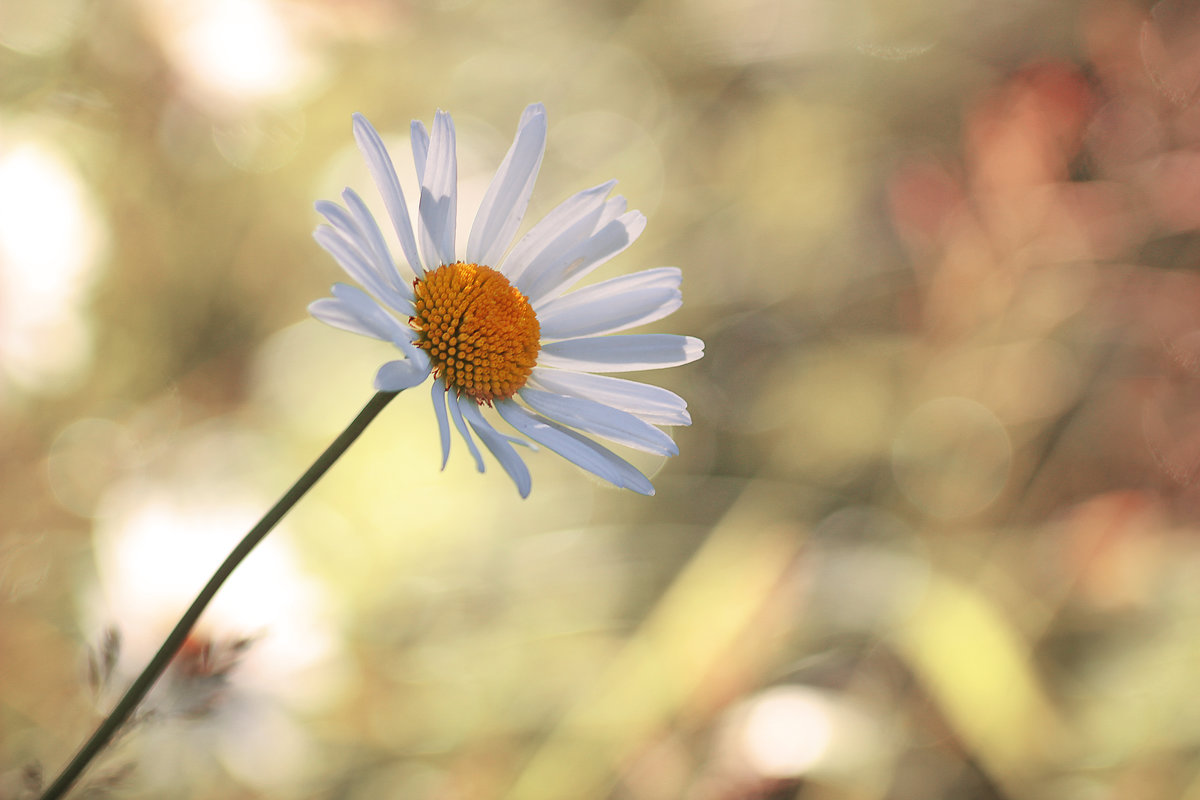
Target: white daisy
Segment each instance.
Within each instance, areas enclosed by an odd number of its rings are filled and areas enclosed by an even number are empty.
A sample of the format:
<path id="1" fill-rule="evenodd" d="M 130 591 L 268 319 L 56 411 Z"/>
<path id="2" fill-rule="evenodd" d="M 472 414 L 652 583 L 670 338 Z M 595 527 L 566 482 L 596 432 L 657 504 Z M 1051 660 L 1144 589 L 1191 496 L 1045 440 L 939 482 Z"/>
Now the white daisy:
<path id="1" fill-rule="evenodd" d="M 330 224 L 318 226 L 314 237 L 367 292 L 346 284 L 334 284 L 331 296 L 310 304 L 310 313 L 330 325 L 392 343 L 405 357 L 382 365 L 374 381 L 377 391 L 398 391 L 416 386 L 432 375 L 432 400 L 440 431 L 444 467 L 449 454 L 451 421 L 463 438 L 481 473 L 485 465 L 470 431 L 479 438 L 515 482 L 522 497 L 530 492 L 530 472 L 511 445 L 529 443 L 497 431 L 481 412 L 481 404 L 492 405 L 514 430 L 617 486 L 653 495 L 651 481 L 626 461 L 588 436 L 595 436 L 651 453 L 674 456 L 678 451 L 672 439 L 656 426 L 691 424 L 684 400 L 656 386 L 595 373 L 649 370 L 686 364 L 703 356 L 703 343 L 694 337 L 660 334 L 607 335 L 666 317 L 682 305 L 678 268 L 662 267 L 611 279 L 568 293 L 574 284 L 631 244 L 645 228 L 645 215 L 627 209 L 623 196 L 608 197 L 615 180 L 587 189 L 567 199 L 513 244 L 544 154 L 547 126 L 544 106 L 535 103 L 524 110 L 514 141 L 482 199 L 462 255 L 456 255 L 457 181 L 455 130 L 449 114 L 437 111 L 431 134 L 419 120 L 412 123 L 411 142 L 421 192 L 415 233 L 396 171 L 378 133 L 360 113 L 354 116 L 353 131 L 389 214 L 407 267 L 403 275 L 393 260 L 381 230 L 359 195 L 347 187 L 342 196 L 346 207 L 322 200 L 315 206 Z"/>

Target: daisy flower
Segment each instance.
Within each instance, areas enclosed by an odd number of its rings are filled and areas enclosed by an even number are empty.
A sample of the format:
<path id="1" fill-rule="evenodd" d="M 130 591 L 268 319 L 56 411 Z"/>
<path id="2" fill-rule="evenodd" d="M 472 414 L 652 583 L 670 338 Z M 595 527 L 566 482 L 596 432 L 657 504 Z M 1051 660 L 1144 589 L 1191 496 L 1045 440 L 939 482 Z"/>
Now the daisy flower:
<path id="1" fill-rule="evenodd" d="M 353 133 L 383 200 L 404 258 L 396 265 L 382 232 L 360 196 L 347 187 L 342 196 L 345 206 L 321 200 L 315 208 L 330 224 L 317 227 L 315 239 L 363 289 L 338 282 L 329 297 L 310 304 L 310 313 L 332 326 L 392 343 L 404 357 L 382 365 L 374 381 L 377 391 L 394 392 L 417 386 L 432 376 L 432 402 L 440 433 L 443 467 L 448 457 L 453 424 L 482 473 L 486 467 L 474 437 L 478 437 L 527 497 L 531 484 L 528 469 L 512 445 L 536 442 L 614 485 L 648 495 L 654 491 L 648 478 L 592 436 L 655 454 L 676 455 L 676 444 L 658 427 L 691 424 L 684 400 L 664 388 L 597 373 L 650 370 L 686 364 L 703 356 L 703 343 L 694 337 L 660 334 L 611 334 L 663 318 L 681 306 L 681 271 L 670 266 L 651 269 L 569 291 L 576 283 L 630 245 L 645 228 L 645 215 L 627 209 L 623 196 L 609 197 L 615 180 L 582 191 L 567 199 L 513 244 L 543 158 L 547 128 L 545 108 L 536 103 L 524 109 L 514 141 L 484 195 L 461 256 L 456 252 L 457 182 L 455 131 L 450 115 L 438 110 L 430 132 L 417 120 L 411 124 L 411 145 L 420 187 L 415 231 L 395 168 L 377 132 L 361 114 L 354 115 Z M 499 432 L 481 411 L 491 406 L 520 436 Z"/>

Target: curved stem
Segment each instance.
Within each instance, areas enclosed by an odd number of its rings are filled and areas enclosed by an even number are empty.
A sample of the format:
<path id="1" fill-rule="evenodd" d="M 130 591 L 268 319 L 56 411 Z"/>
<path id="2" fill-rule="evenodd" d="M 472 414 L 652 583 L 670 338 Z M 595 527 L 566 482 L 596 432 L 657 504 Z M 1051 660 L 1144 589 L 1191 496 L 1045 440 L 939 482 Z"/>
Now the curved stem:
<path id="1" fill-rule="evenodd" d="M 369 424 L 395 396 L 398 392 L 378 392 L 364 407 L 350 424 L 313 463 L 309 468 L 233 549 L 190 605 L 149 663 L 93 734 L 43 794 L 40 800 L 55 800 L 67 792 L 89 764 L 105 747 L 147 694 L 182 646 L 199 617 L 222 585 L 251 551 L 348 448 Z"/>

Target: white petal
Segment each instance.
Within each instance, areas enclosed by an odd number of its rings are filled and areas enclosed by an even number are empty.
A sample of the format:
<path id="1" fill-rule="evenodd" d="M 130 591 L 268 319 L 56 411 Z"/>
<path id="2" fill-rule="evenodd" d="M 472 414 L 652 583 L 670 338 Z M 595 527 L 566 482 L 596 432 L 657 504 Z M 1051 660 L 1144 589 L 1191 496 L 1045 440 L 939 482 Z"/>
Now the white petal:
<path id="1" fill-rule="evenodd" d="M 419 275 L 421 268 L 416 242 L 405 198 L 393 163 L 379 135 L 362 114 L 355 113 L 353 126 L 356 142 L 367 163 L 378 190 L 383 199 L 406 261 L 414 275 Z"/>
<path id="2" fill-rule="evenodd" d="M 680 290 L 681 272 L 677 268 L 663 267 L 607 280 L 545 302 L 536 311 L 543 339 L 561 339 L 610 333 L 658 320 L 672 313 L 682 305 L 682 295 Z"/>
<path id="3" fill-rule="evenodd" d="M 610 181 L 578 193 L 562 203 L 550 212 L 520 239 L 503 262 L 502 272 L 516 287 L 521 288 L 520 280 L 532 263 L 553 263 L 556 253 L 563 253 L 594 232 L 605 207 L 605 199 L 617 181 Z"/>
<path id="4" fill-rule="evenodd" d="M 314 203 L 315 210 L 324 217 L 330 224 L 350 241 L 361 247 L 362 234 L 353 218 L 348 211 L 332 201 L 319 200 Z"/>
<path id="5" fill-rule="evenodd" d="M 399 278 L 393 262 L 376 224 L 360 198 L 348 188 L 343 195 L 351 198 L 352 211 L 348 211 L 335 203 L 323 200 L 315 203 L 315 208 L 331 225 L 334 233 L 353 254 L 357 254 L 362 269 L 374 276 L 371 285 L 387 287 L 388 303 L 393 295 L 411 298 L 411 290 Z M 372 241 L 370 227 L 374 229 L 376 241 Z M 368 283 L 359 281 L 369 288 Z"/>
<path id="6" fill-rule="evenodd" d="M 401 391 L 419 385 L 429 375 L 429 365 L 427 359 L 423 362 L 413 359 L 390 361 L 381 366 L 376 376 L 374 385 L 377 391 Z"/>
<path id="7" fill-rule="evenodd" d="M 439 379 L 432 382 L 431 396 L 439 428 L 440 441 L 442 452 L 442 469 L 444 470 L 447 463 L 450 447 L 450 433 L 447 419 L 446 402 L 447 390 L 443 380 Z"/>
<path id="8" fill-rule="evenodd" d="M 607 199 L 601 214 L 596 226 L 597 230 L 626 213 L 627 207 L 626 198 L 620 195 Z"/>
<path id="9" fill-rule="evenodd" d="M 311 303 L 308 307 L 310 314 L 319 320 L 334 327 L 354 333 L 377 339 L 381 338 L 373 328 L 358 317 L 354 311 L 341 301 L 335 298 L 322 298 Z M 383 337 L 383 341 L 390 341 L 390 338 Z"/>
<path id="10" fill-rule="evenodd" d="M 418 183 L 423 182 L 425 168 L 427 161 L 430 139 L 429 134 L 423 123 L 417 119 L 411 122 L 410 137 Z"/>
<path id="11" fill-rule="evenodd" d="M 412 340 L 413 333 L 410 328 L 399 323 L 394 317 L 381 307 L 377 301 L 358 288 L 347 284 L 337 283 L 331 288 L 335 298 L 366 327 L 373 331 L 374 337 L 406 348 Z"/>
<path id="12" fill-rule="evenodd" d="M 673 440 L 662 431 L 630 414 L 588 399 L 550 393 L 526 387 L 520 391 L 520 397 L 534 410 L 551 419 L 578 429 L 636 449 L 660 455 L 674 456 L 678 454 L 678 448 Z"/>
<path id="13" fill-rule="evenodd" d="M 485 466 L 481 455 L 471 436 L 466 424 L 460 406 L 462 398 L 452 397 L 447 398 L 451 417 L 460 434 L 466 443 L 471 454 L 475 461 L 477 470 L 480 474 L 485 471 Z"/>
<path id="14" fill-rule="evenodd" d="M 531 478 L 527 466 L 509 443 L 513 439 L 498 432 L 485 420 L 476 404 L 469 398 L 460 400 L 462 413 L 481 440 L 514 481 L 522 498 L 528 497 L 531 487 Z"/>
<path id="15" fill-rule="evenodd" d="M 649 423 L 657 425 L 691 425 L 691 419 L 686 409 L 686 402 L 676 394 L 660 387 L 615 377 L 535 367 L 529 383 L 556 393 L 588 398 L 632 414 Z"/>
<path id="16" fill-rule="evenodd" d="M 352 189 L 346 188 L 342 196 L 362 233 L 364 242 L 369 248 L 369 252 L 380 276 L 399 294 L 409 300 L 413 298 L 412 288 L 399 275 L 381 230 L 363 201 Z"/>
<path id="17" fill-rule="evenodd" d="M 693 337 L 664 334 L 636 334 L 573 339 L 543 345 L 538 356 L 538 364 L 582 372 L 617 372 L 664 368 L 686 364 L 703 356 L 703 342 Z"/>
<path id="18" fill-rule="evenodd" d="M 456 223 L 457 175 L 454 126 L 448 113 L 437 111 L 435 118 L 424 170 L 422 175 L 419 208 L 418 240 L 425 267 L 432 270 L 439 265 L 452 263 L 456 260 L 454 254 Z"/>
<path id="19" fill-rule="evenodd" d="M 411 302 L 404 296 L 400 294 L 381 276 L 379 267 L 371 263 L 356 240 L 349 238 L 340 231 L 327 225 L 319 225 L 313 235 L 318 244 L 331 255 L 348 275 L 382 301 L 397 310 L 407 312 L 411 307 Z"/>
<path id="20" fill-rule="evenodd" d="M 466 260 L 476 264 L 497 265 L 509 246 L 526 210 L 543 157 L 546 138 L 546 118 L 544 106 L 535 103 L 526 108 L 513 143 L 496 173 L 484 196 L 469 235 L 466 252 Z"/>
<path id="21" fill-rule="evenodd" d="M 594 234 L 568 251 L 558 262 L 535 274 L 532 268 L 526 275 L 526 280 L 521 288 L 531 303 L 535 305 L 565 290 L 575 282 L 628 247 L 644 230 L 647 218 L 638 211 L 630 211 L 607 223 Z"/>
<path id="22" fill-rule="evenodd" d="M 538 442 L 584 469 L 619 487 L 631 489 L 642 494 L 651 495 L 655 492 L 652 485 L 639 471 L 626 461 L 602 446 L 574 432 L 538 415 L 530 413 L 511 400 L 497 402 L 495 406 L 504 419 L 521 433 Z"/>
<path id="23" fill-rule="evenodd" d="M 343 189 L 342 197 L 357 229 L 358 238 L 356 240 L 365 253 L 370 256 L 373 264 L 388 265 L 392 264 L 390 252 L 383 238 L 382 233 L 366 205 L 352 188 Z M 386 276 L 381 273 L 381 277 L 391 277 Z"/>

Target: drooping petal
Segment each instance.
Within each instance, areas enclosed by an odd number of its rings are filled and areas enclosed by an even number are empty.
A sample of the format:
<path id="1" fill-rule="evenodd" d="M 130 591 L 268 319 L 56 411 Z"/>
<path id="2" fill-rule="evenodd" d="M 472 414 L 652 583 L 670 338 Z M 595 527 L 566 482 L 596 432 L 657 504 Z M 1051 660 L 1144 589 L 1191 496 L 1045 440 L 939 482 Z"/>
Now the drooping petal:
<path id="1" fill-rule="evenodd" d="M 414 277 L 420 274 L 421 264 L 406 201 L 393 163 L 378 133 L 362 114 L 355 113 L 353 120 L 354 135 L 360 151 L 366 160 L 373 179 L 383 199 L 401 247 L 404 257 Z"/>
<path id="2" fill-rule="evenodd" d="M 381 231 L 373 216 L 360 197 L 352 189 L 348 188 L 343 191 L 343 198 L 359 227 L 366 245 L 381 277 L 399 294 L 409 300 L 413 298 L 412 290 L 409 284 L 402 279 L 396 268 L 389 249 Z"/>
<path id="3" fill-rule="evenodd" d="M 520 397 L 534 410 L 552 420 L 633 448 L 659 455 L 673 456 L 678 454 L 678 448 L 675 443 L 667 434 L 633 415 L 588 399 L 546 392 L 526 387 L 519 392 Z"/>
<path id="4" fill-rule="evenodd" d="M 547 301 L 537 311 L 542 339 L 562 339 L 605 334 L 649 323 L 671 314 L 682 305 L 682 295 L 680 290 L 681 272 L 676 268 L 662 267 L 604 281 Z"/>
<path id="5" fill-rule="evenodd" d="M 438 111 L 435 118 L 422 177 L 419 211 L 418 238 L 425 268 L 431 270 L 439 265 L 453 263 L 456 227 L 457 177 L 455 130 L 449 113 Z"/>
<path id="6" fill-rule="evenodd" d="M 644 230 L 647 218 L 638 211 L 629 211 L 607 223 L 594 234 L 568 251 L 561 260 L 535 273 L 532 269 L 527 272 L 521 288 L 532 304 L 536 305 L 564 291 L 581 278 L 627 248 Z"/>
<path id="7" fill-rule="evenodd" d="M 621 488 L 628 488 L 645 495 L 652 495 L 654 490 L 650 481 L 628 462 L 597 443 L 548 419 L 527 411 L 511 400 L 496 402 L 495 406 L 503 418 L 518 431 L 543 445 L 584 469 Z"/>
<path id="8" fill-rule="evenodd" d="M 546 110 L 541 103 L 530 105 L 523 114 L 513 143 L 496 173 L 482 201 L 471 229 L 466 250 L 466 260 L 472 264 L 497 265 L 511 243 L 526 210 L 543 157 L 546 138 Z"/>
<path id="9" fill-rule="evenodd" d="M 481 440 L 505 470 L 515 483 L 522 498 L 528 497 L 531 487 L 531 478 L 527 467 L 510 443 L 514 439 L 495 430 L 482 415 L 477 405 L 469 398 L 459 398 L 462 413 Z"/>
<path id="10" fill-rule="evenodd" d="M 584 372 L 620 372 L 662 368 L 683 365 L 703 356 L 703 342 L 693 337 L 665 334 L 634 334 L 571 339 L 543 345 L 538 357 L 539 365 Z"/>
<path id="11" fill-rule="evenodd" d="M 686 409 L 686 403 L 682 398 L 670 391 L 657 386 L 609 376 L 538 367 L 532 373 L 530 384 L 555 393 L 587 398 L 627 412 L 651 424 L 658 425 L 691 425 L 691 419 Z"/>
<path id="12" fill-rule="evenodd" d="M 450 433 L 447 419 L 446 400 L 447 391 L 443 380 L 439 379 L 432 382 L 431 396 L 439 428 L 440 443 L 442 452 L 442 469 L 444 470 L 448 460 L 450 445 Z"/>
<path id="13" fill-rule="evenodd" d="M 374 384 L 377 391 L 401 391 L 419 385 L 429 375 L 430 367 L 427 359 L 409 359 L 386 362 L 377 373 Z"/>
<path id="14" fill-rule="evenodd" d="M 460 407 L 460 398 L 454 397 L 447 398 L 450 415 L 455 425 L 466 444 L 476 464 L 477 471 L 481 473 L 485 472 L 485 466 L 481 455 L 471 436 L 463 417 L 462 411 Z"/>
<path id="15" fill-rule="evenodd" d="M 501 271 L 518 288 L 522 287 L 521 278 L 532 264 L 553 263 L 559 254 L 564 253 L 594 232 L 605 207 L 605 199 L 617 182 L 610 181 L 577 193 L 551 211 L 519 240 L 505 259 Z"/>

